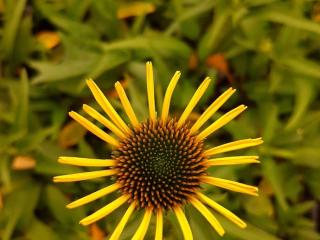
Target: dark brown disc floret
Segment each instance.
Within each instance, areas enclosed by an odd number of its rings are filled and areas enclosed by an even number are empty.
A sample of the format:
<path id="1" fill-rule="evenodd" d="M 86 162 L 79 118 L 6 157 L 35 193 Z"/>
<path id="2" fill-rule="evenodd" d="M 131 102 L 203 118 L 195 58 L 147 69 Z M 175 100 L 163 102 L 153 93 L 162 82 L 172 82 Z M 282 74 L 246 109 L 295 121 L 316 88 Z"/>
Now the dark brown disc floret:
<path id="1" fill-rule="evenodd" d="M 173 119 L 164 123 L 160 121 L 149 121 L 140 125 L 139 127 L 133 130 L 132 134 L 122 141 L 119 148 L 113 152 L 113 157 L 117 162 L 117 170 L 118 168 L 117 182 L 121 184 L 121 192 L 131 195 L 131 201 L 135 200 L 141 208 L 147 207 L 168 209 L 174 206 L 182 204 L 200 188 L 200 180 L 201 176 L 205 175 L 206 169 L 203 163 L 205 160 L 203 145 L 202 141 L 198 141 L 195 136 L 191 135 L 187 125 L 177 127 L 177 121 Z"/>

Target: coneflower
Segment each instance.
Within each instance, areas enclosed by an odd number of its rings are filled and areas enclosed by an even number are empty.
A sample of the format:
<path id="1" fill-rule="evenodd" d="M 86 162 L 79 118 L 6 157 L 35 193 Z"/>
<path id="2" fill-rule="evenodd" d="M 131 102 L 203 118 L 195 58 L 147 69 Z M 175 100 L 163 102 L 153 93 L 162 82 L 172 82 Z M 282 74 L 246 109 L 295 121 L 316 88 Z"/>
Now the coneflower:
<path id="1" fill-rule="evenodd" d="M 209 148 L 205 148 L 204 141 L 208 136 L 232 120 L 245 110 L 247 106 L 241 105 L 228 112 L 206 127 L 201 128 L 211 117 L 233 94 L 235 90 L 230 88 L 215 100 L 201 115 L 193 125 L 187 120 L 209 85 L 210 79 L 206 78 L 196 91 L 179 118 L 169 116 L 170 101 L 175 87 L 181 74 L 178 70 L 171 79 L 165 94 L 160 116 L 158 116 L 155 105 L 153 71 L 151 62 L 147 62 L 146 66 L 149 118 L 142 122 L 139 122 L 124 90 L 119 81 L 114 85 L 124 109 L 130 121 L 130 126 L 122 119 L 96 84 L 91 80 L 87 80 L 87 84 L 98 103 L 110 119 L 108 119 L 86 104 L 82 109 L 91 117 L 99 122 L 112 132 L 114 136 L 108 134 L 86 118 L 73 111 L 68 114 L 88 130 L 115 148 L 109 159 L 95 159 L 71 157 L 59 157 L 59 163 L 79 166 L 104 167 L 105 170 L 94 171 L 65 175 L 54 177 L 54 182 L 71 182 L 94 179 L 100 177 L 114 176 L 114 183 L 75 201 L 67 205 L 68 208 L 74 208 L 86 204 L 113 192 L 118 192 L 120 196 L 110 203 L 80 221 L 81 225 L 88 225 L 106 216 L 124 204 L 128 204 L 127 210 L 109 239 L 119 239 L 120 235 L 133 212 L 141 209 L 145 211 L 142 221 L 132 239 L 143 239 L 147 231 L 152 215 L 156 216 L 156 225 L 155 240 L 163 239 L 163 212 L 173 210 L 181 227 L 184 239 L 192 239 L 192 233 L 187 219 L 183 210 L 183 206 L 190 203 L 203 215 L 221 237 L 225 231 L 209 209 L 215 210 L 242 228 L 246 227 L 245 222 L 201 192 L 201 184 L 208 184 L 233 191 L 257 196 L 259 191 L 256 187 L 229 180 L 208 176 L 207 169 L 213 166 L 254 163 L 258 163 L 258 156 L 236 156 L 213 158 L 215 155 L 258 145 L 263 142 L 261 138 L 240 140 Z"/>

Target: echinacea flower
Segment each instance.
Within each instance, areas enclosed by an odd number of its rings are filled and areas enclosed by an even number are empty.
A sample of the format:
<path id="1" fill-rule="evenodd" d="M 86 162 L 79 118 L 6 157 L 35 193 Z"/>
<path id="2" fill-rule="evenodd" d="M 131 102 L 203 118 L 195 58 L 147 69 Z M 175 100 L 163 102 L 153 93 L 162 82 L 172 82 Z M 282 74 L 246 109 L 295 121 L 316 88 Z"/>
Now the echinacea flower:
<path id="1" fill-rule="evenodd" d="M 156 223 L 155 240 L 163 239 L 163 215 L 165 211 L 174 211 L 185 239 L 192 239 L 192 233 L 187 219 L 183 210 L 184 205 L 190 204 L 200 212 L 217 232 L 222 237 L 224 230 L 210 209 L 214 210 L 227 218 L 242 228 L 246 227 L 245 223 L 237 216 L 201 192 L 201 184 L 208 184 L 233 191 L 257 196 L 259 191 L 256 187 L 229 180 L 208 176 L 207 169 L 213 166 L 254 163 L 258 163 L 258 156 L 234 156 L 213 158 L 215 155 L 258 145 L 263 142 L 261 138 L 240 140 L 231 142 L 218 146 L 206 148 L 204 142 L 207 137 L 232 120 L 245 110 L 247 106 L 241 105 L 228 112 L 206 127 L 202 127 L 220 107 L 231 97 L 235 90 L 230 88 L 215 100 L 192 125 L 188 119 L 190 115 L 209 85 L 210 79 L 206 78 L 198 88 L 187 105 L 180 117 L 169 117 L 169 108 L 172 95 L 181 73 L 176 71 L 170 82 L 165 94 L 160 116 L 158 116 L 155 105 L 153 71 L 151 62 L 147 62 L 146 66 L 147 92 L 149 118 L 143 122 L 139 122 L 124 90 L 118 81 L 115 86 L 124 110 L 130 121 L 130 126 L 122 119 L 96 84 L 91 80 L 87 80 L 87 84 L 96 100 L 107 115 L 109 120 L 94 109 L 87 105 L 83 105 L 83 109 L 87 114 L 110 130 L 114 135 L 109 134 L 84 117 L 73 111 L 69 113 L 71 117 L 88 130 L 109 144 L 114 148 L 110 159 L 96 159 L 72 157 L 59 157 L 59 163 L 81 166 L 101 167 L 105 170 L 91 171 L 54 177 L 54 182 L 72 182 L 110 176 L 114 177 L 115 182 L 111 185 L 96 191 L 67 205 L 68 208 L 74 208 L 91 202 L 112 192 L 118 192 L 120 196 L 113 201 L 80 221 L 81 225 L 89 225 L 106 216 L 127 202 L 128 208 L 109 239 L 119 239 L 120 235 L 133 212 L 140 209 L 144 209 L 144 215 L 141 223 L 132 239 L 143 239 L 147 231 L 152 215 L 156 216 Z"/>

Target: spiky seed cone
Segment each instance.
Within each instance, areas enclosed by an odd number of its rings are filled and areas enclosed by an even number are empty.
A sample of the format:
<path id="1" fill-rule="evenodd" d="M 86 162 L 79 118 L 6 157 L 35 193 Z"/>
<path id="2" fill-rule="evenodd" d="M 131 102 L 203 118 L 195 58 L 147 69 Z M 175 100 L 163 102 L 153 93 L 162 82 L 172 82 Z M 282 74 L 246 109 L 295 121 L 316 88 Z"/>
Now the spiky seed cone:
<path id="1" fill-rule="evenodd" d="M 202 163 L 206 160 L 204 154 L 203 142 L 196 139 L 196 137 L 191 135 L 187 124 L 178 128 L 176 120 L 172 119 L 164 123 L 160 121 L 150 121 L 143 123 L 137 128 L 133 130 L 132 134 L 122 141 L 117 151 L 113 152 L 112 156 L 117 162 L 118 173 L 117 180 L 122 186 L 121 191 L 125 194 L 130 194 L 131 200 L 136 200 L 141 208 L 147 207 L 167 209 L 177 205 L 182 205 L 194 192 L 200 188 L 200 177 L 205 175 L 206 168 Z"/>

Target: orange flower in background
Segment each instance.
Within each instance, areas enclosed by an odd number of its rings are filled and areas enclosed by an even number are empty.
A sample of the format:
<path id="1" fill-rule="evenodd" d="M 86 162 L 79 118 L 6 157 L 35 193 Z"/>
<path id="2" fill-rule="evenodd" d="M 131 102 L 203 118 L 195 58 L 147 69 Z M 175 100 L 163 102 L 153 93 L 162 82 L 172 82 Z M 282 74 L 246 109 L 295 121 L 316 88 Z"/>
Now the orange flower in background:
<path id="1" fill-rule="evenodd" d="M 135 1 L 137 2 L 128 2 L 124 5 L 120 5 L 117 12 L 117 16 L 119 19 L 123 19 L 135 16 L 139 16 L 151 13 L 155 11 L 156 9 L 155 5 L 151 3 L 139 1 Z"/>
<path id="2" fill-rule="evenodd" d="M 37 39 L 45 48 L 50 49 L 55 47 L 59 44 L 61 40 L 60 37 L 57 32 L 47 31 L 41 31 L 43 32 L 39 32 L 36 36 Z"/>
<path id="3" fill-rule="evenodd" d="M 130 217 L 134 212 L 140 209 L 144 209 L 144 215 L 141 223 L 132 239 L 143 239 L 147 231 L 152 216 L 156 216 L 156 224 L 155 239 L 162 239 L 163 233 L 163 214 L 167 211 L 173 211 L 176 216 L 181 227 L 184 239 L 193 239 L 191 229 L 183 210 L 184 205 L 190 204 L 200 212 L 217 232 L 221 236 L 226 232 L 215 217 L 211 210 L 218 212 L 242 228 L 246 227 L 245 222 L 228 210 L 201 192 L 201 184 L 207 184 L 237 192 L 257 196 L 259 188 L 234 181 L 208 176 L 207 169 L 215 166 L 254 163 L 258 163 L 258 156 L 241 156 L 215 157 L 215 155 L 249 147 L 257 146 L 263 142 L 261 138 L 237 140 L 218 146 L 206 148 L 205 143 L 206 138 L 235 118 L 248 107 L 241 105 L 228 112 L 206 127 L 202 127 L 220 107 L 234 94 L 235 90 L 230 88 L 215 100 L 201 115 L 193 125 L 189 120 L 190 115 L 209 85 L 210 79 L 206 78 L 198 88 L 183 112 L 179 118 L 172 118 L 169 114 L 171 98 L 181 74 L 178 70 L 172 78 L 166 91 L 159 116 L 155 106 L 153 70 L 151 62 L 147 62 L 146 66 L 149 118 L 143 122 L 139 121 L 121 84 L 117 81 L 115 88 L 130 123 L 129 125 L 122 119 L 96 84 L 91 80 L 86 81 L 94 97 L 109 119 L 88 105 L 83 105 L 83 110 L 90 116 L 111 131 L 112 135 L 101 129 L 84 117 L 73 111 L 68 114 L 85 128 L 112 146 L 114 149 L 109 159 L 96 159 L 72 157 L 60 157 L 58 162 L 65 164 L 94 167 L 103 167 L 103 170 L 85 172 L 54 177 L 54 182 L 73 182 L 103 177 L 113 177 L 114 183 L 75 201 L 67 205 L 68 208 L 74 208 L 91 202 L 112 192 L 118 192 L 120 196 L 113 201 L 80 221 L 81 225 L 89 225 L 108 215 L 124 204 L 129 206 L 109 239 L 118 239 Z"/>

